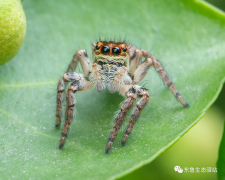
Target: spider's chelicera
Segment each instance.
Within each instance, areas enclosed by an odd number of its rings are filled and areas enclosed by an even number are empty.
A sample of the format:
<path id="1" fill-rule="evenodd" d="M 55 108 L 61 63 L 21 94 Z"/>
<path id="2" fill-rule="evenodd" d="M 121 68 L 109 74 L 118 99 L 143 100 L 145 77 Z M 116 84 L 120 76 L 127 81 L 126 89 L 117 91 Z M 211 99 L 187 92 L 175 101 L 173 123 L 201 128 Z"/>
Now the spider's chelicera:
<path id="1" fill-rule="evenodd" d="M 105 153 L 108 153 L 126 116 L 127 112 L 132 108 L 137 98 L 140 98 L 135 107 L 132 113 L 127 127 L 122 140 L 122 144 L 124 146 L 132 130 L 135 123 L 140 115 L 142 110 L 146 105 L 149 99 L 149 95 L 146 89 L 138 85 L 138 84 L 144 77 L 147 73 L 149 68 L 153 66 L 163 81 L 169 88 L 173 94 L 184 107 L 188 107 L 189 105 L 180 95 L 159 61 L 154 56 L 144 49 L 138 49 L 131 45 L 124 42 L 108 41 L 101 41 L 93 43 L 93 63 L 91 63 L 85 50 L 77 51 L 68 67 L 67 71 L 59 81 L 57 89 L 57 97 L 56 120 L 56 127 L 60 126 L 61 122 L 61 110 L 64 100 L 65 86 L 66 82 L 71 82 L 66 95 L 67 111 L 66 109 L 65 123 L 63 129 L 59 147 L 60 149 L 64 146 L 66 139 L 69 127 L 73 120 L 74 116 L 74 108 L 75 104 L 74 93 L 77 91 L 83 91 L 95 87 L 99 92 L 106 88 L 111 92 L 118 92 L 127 98 L 121 107 L 113 123 L 113 127 L 106 146 Z M 79 61 L 83 70 L 83 74 L 75 73 L 74 71 Z M 143 56 L 145 60 L 141 62 Z"/>

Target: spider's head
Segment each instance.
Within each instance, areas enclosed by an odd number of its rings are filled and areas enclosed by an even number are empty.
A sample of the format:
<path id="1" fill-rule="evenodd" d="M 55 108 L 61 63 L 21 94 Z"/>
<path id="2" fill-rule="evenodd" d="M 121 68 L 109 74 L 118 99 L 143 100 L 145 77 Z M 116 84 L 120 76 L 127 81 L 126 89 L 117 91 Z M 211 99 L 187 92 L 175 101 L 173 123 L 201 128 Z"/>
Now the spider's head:
<path id="1" fill-rule="evenodd" d="M 120 67 L 122 66 L 126 66 L 128 69 L 129 63 L 129 50 L 126 43 L 114 41 L 101 41 L 93 43 L 93 59 L 94 63 L 96 63 L 100 65 L 108 64 L 112 64 Z"/>

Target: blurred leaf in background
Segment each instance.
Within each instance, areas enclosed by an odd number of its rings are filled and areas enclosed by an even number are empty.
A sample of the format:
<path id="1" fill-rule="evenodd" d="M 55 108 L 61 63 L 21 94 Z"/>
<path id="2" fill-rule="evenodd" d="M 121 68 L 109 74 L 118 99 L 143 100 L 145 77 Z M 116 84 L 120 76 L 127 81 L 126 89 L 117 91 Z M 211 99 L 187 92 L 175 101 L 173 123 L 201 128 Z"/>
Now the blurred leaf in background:
<path id="1" fill-rule="evenodd" d="M 224 47 L 225 17 L 222 13 L 201 2 L 176 0 L 165 1 L 161 0 L 123 1 L 93 1 L 89 0 L 85 1 L 36 0 L 27 0 L 22 3 L 26 14 L 28 27 L 25 41 L 18 55 L 10 62 L 0 68 L 0 93 L 1 105 L 0 109 L 1 127 L 0 153 L 1 161 L 0 169 L 2 178 L 7 179 L 11 178 L 20 179 L 34 178 L 57 179 L 115 179 L 131 172 L 156 158 L 160 154 L 166 150 L 194 125 L 204 114 L 217 97 L 224 81 L 225 57 Z M 120 39 L 126 37 L 138 48 L 147 49 L 160 59 L 168 73 L 180 92 L 192 106 L 184 109 L 175 99 L 168 89 L 164 87 L 156 72 L 152 68 L 143 82 L 147 81 L 146 87 L 150 93 L 150 101 L 138 121 L 126 147 L 120 147 L 120 141 L 124 132 L 120 132 L 109 155 L 104 155 L 104 150 L 111 126 L 113 113 L 118 110 L 118 106 L 123 98 L 117 94 L 111 94 L 106 91 L 99 93 L 95 91 L 81 92 L 76 94 L 77 102 L 76 122 L 72 125 L 66 145 L 63 150 L 58 150 L 59 141 L 61 130 L 54 129 L 55 117 L 55 102 L 57 82 L 64 72 L 76 50 L 87 49 L 88 55 L 91 56 L 91 43 L 99 34 L 103 37 Z M 161 175 L 166 172 L 160 171 Z M 188 145 L 193 148 L 193 144 Z M 169 164 L 173 168 L 174 164 Z"/>
<path id="2" fill-rule="evenodd" d="M 224 0 L 206 0 L 206 2 L 210 3 L 219 9 L 223 10 L 224 12 L 225 10 L 225 4 Z"/>

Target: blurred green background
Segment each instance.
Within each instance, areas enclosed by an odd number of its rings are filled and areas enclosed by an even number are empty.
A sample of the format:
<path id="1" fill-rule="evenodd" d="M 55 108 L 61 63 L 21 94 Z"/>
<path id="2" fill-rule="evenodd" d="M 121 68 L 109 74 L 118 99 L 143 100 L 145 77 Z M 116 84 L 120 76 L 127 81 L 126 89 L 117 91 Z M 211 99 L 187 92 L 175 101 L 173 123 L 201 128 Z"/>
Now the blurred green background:
<path id="1" fill-rule="evenodd" d="M 136 179 L 149 180 L 147 179 L 156 180 L 162 180 L 166 179 L 171 180 L 212 180 L 217 180 L 217 174 L 214 172 L 209 173 L 205 172 L 196 173 L 184 172 L 180 174 L 174 171 L 174 166 L 179 166 L 184 169 L 185 167 L 189 168 L 193 167 L 194 169 L 199 168 L 205 168 L 210 167 L 215 168 L 216 166 L 221 138 L 222 138 L 225 116 L 225 88 L 224 86 L 218 98 L 214 104 L 210 108 L 202 119 L 187 133 L 176 143 L 173 146 L 158 157 L 151 163 L 119 179 L 120 180 L 131 180 Z M 207 0 L 207 2 L 213 5 L 223 11 L 225 11 L 225 0 Z"/>

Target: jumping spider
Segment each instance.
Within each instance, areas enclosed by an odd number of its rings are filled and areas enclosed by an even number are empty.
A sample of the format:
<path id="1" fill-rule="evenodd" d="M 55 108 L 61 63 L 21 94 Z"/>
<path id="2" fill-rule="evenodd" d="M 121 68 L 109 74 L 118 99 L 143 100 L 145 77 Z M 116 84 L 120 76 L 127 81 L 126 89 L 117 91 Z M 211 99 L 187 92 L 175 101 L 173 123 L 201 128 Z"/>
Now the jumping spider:
<path id="1" fill-rule="evenodd" d="M 160 62 L 151 54 L 147 51 L 143 49 L 138 49 L 131 45 L 124 42 L 110 41 L 93 42 L 93 65 L 90 61 L 85 50 L 77 51 L 68 67 L 67 71 L 59 81 L 57 89 L 57 97 L 56 120 L 56 127 L 60 126 L 61 122 L 61 110 L 64 99 L 64 93 L 67 82 L 72 82 L 69 87 L 66 96 L 67 107 L 64 126 L 62 132 L 59 148 L 61 149 L 65 143 L 69 127 L 73 120 L 75 102 L 74 93 L 77 91 L 84 91 L 96 87 L 99 92 L 106 88 L 112 93 L 117 91 L 122 95 L 126 96 L 126 100 L 121 107 L 113 123 L 113 128 L 109 137 L 105 152 L 108 153 L 126 116 L 127 112 L 132 108 L 137 98 L 141 98 L 137 104 L 131 115 L 130 120 L 123 137 L 122 142 L 124 146 L 132 130 L 135 123 L 140 115 L 142 110 L 146 105 L 149 99 L 149 95 L 146 89 L 138 85 L 137 84 L 144 78 L 152 64 L 165 84 L 169 87 L 173 94 L 184 107 L 188 107 L 189 105 L 180 95 L 168 76 Z M 74 71 L 79 61 L 83 70 L 83 74 L 75 73 Z M 144 62 L 141 61 L 142 57 L 145 58 Z"/>

